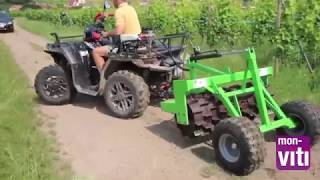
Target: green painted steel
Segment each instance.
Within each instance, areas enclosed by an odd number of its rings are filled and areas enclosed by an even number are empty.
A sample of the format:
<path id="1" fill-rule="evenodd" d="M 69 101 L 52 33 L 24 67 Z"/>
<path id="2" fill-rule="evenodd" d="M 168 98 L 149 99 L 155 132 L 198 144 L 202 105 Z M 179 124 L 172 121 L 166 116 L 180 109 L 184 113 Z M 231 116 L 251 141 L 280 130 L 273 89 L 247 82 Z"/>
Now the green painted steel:
<path id="1" fill-rule="evenodd" d="M 261 121 L 260 132 L 267 132 L 282 127 L 292 128 L 296 127 L 294 121 L 287 117 L 276 102 L 269 93 L 265 87 L 268 82 L 268 76 L 272 75 L 273 71 L 272 67 L 263 68 L 259 69 L 256 60 L 256 56 L 254 48 L 248 48 L 246 51 L 247 70 L 239 72 L 223 71 L 197 63 L 198 62 L 192 59 L 187 61 L 186 67 L 190 70 L 189 75 L 190 79 L 182 80 L 175 80 L 173 83 L 174 99 L 172 99 L 161 102 L 161 107 L 165 112 L 176 113 L 177 123 L 183 125 L 189 125 L 187 100 L 187 96 L 191 94 L 197 94 L 205 92 L 210 92 L 220 99 L 226 108 L 230 116 L 235 117 L 240 117 L 242 114 L 237 96 L 250 93 L 254 93 L 256 99 Z M 227 92 L 224 91 L 223 87 L 230 83 L 234 84 L 236 83 L 241 84 L 241 88 L 233 91 Z M 210 77 L 198 78 L 198 72 L 204 72 L 211 75 Z M 273 111 L 276 116 L 276 120 L 271 120 L 269 116 L 269 110 Z M 246 87 L 246 82 L 252 82 L 253 87 Z"/>

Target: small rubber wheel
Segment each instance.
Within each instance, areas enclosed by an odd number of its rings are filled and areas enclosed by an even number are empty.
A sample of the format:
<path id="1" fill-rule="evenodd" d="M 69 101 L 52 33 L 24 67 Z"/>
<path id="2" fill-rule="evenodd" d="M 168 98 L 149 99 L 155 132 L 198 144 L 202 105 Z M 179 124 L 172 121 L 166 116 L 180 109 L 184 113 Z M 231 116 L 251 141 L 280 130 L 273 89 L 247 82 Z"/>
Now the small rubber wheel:
<path id="1" fill-rule="evenodd" d="M 132 72 L 125 70 L 121 70 L 111 74 L 107 80 L 106 85 L 104 97 L 105 97 L 105 102 L 107 106 L 113 115 L 117 117 L 126 119 L 131 118 L 136 118 L 142 115 L 146 109 L 150 101 L 150 94 L 149 89 L 147 85 L 142 77 Z"/>
<path id="2" fill-rule="evenodd" d="M 70 103 L 73 98 L 75 94 L 75 91 L 73 87 L 72 83 L 66 74 L 62 67 L 61 67 L 57 65 L 50 65 L 40 70 L 38 74 L 36 76 L 34 86 L 37 94 L 40 98 L 40 99 L 49 104 L 54 105 L 61 105 L 65 104 Z"/>
<path id="3" fill-rule="evenodd" d="M 264 140 L 262 135 L 259 130 L 253 122 L 247 118 L 242 117 L 240 118 L 230 118 L 222 121 L 218 123 L 213 132 L 213 145 L 217 162 L 223 168 L 235 174 L 240 176 L 247 175 L 251 173 L 255 170 L 259 168 L 264 161 L 264 159 L 266 152 L 264 145 Z"/>
<path id="4" fill-rule="evenodd" d="M 13 27 L 9 29 L 9 32 L 13 33 L 15 31 L 14 27 Z"/>
<path id="5" fill-rule="evenodd" d="M 279 129 L 277 130 L 277 134 L 281 135 L 298 136 L 308 136 L 311 138 L 311 142 L 314 144 L 319 137 L 320 135 L 320 111 L 317 109 L 311 104 L 306 102 L 300 101 L 294 101 L 285 104 L 281 106 L 281 108 L 286 115 L 297 123 L 297 127 L 292 129 L 284 128 Z"/>

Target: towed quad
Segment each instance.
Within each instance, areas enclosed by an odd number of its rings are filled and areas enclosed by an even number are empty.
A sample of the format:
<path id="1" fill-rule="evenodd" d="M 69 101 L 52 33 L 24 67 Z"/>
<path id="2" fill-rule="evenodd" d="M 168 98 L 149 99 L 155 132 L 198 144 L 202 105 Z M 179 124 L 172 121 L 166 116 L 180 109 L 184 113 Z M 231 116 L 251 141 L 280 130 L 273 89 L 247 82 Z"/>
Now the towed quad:
<path id="1" fill-rule="evenodd" d="M 174 113 L 176 122 L 183 135 L 192 138 L 209 135 L 212 139 L 216 159 L 222 167 L 238 175 L 248 175 L 261 166 L 264 161 L 265 156 L 264 141 L 262 133 L 264 133 L 276 130 L 280 135 L 301 136 L 309 136 L 313 144 L 320 137 L 320 112 L 314 106 L 309 103 L 301 101 L 295 101 L 279 106 L 267 89 L 268 85 L 268 76 L 272 75 L 273 71 L 271 67 L 263 68 L 259 69 L 256 60 L 256 55 L 253 47 L 248 49 L 228 52 L 218 51 L 213 51 L 201 52 L 196 49 L 188 61 L 185 68 L 189 69 L 189 79 L 181 80 L 174 80 L 173 85 L 174 99 L 170 99 L 162 102 L 161 106 L 164 111 Z M 234 53 L 246 54 L 247 69 L 240 72 L 233 72 L 229 69 L 225 70 L 221 70 L 198 63 L 200 60 L 219 57 Z M 199 77 L 199 72 L 210 74 L 208 77 Z"/>
<path id="2" fill-rule="evenodd" d="M 150 101 L 150 97 L 159 98 L 164 98 L 170 96 L 171 82 L 175 79 L 181 78 L 182 74 L 179 68 L 183 62 L 180 57 L 184 49 L 184 44 L 187 34 L 174 34 L 168 35 L 158 38 L 149 30 L 144 30 L 137 40 L 122 40 L 120 36 L 115 36 L 107 40 L 108 43 L 112 44 L 113 48 L 106 60 L 108 66 L 101 77 L 93 61 L 92 52 L 94 48 L 103 44 L 103 41 L 99 41 L 85 36 L 84 40 L 74 40 L 80 36 L 59 37 L 56 33 L 51 33 L 55 38 L 55 42 L 47 44 L 47 48 L 45 52 L 51 55 L 55 64 L 44 68 L 37 74 L 35 81 L 36 94 L 45 102 L 52 105 L 60 105 L 70 103 L 77 93 L 93 96 L 104 96 L 105 102 L 108 109 L 114 116 L 122 118 L 133 118 L 141 116 L 147 107 Z M 175 47 L 174 42 L 179 42 Z"/>

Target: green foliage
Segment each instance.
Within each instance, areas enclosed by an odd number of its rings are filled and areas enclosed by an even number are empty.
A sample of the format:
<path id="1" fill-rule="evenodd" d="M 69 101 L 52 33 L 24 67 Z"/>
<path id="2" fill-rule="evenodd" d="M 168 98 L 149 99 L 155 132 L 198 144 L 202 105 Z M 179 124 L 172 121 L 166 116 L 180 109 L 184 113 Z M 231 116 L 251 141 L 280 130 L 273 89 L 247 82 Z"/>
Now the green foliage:
<path id="1" fill-rule="evenodd" d="M 201 7 L 202 3 L 201 1 L 185 0 L 179 0 L 181 1 L 177 1 L 174 7 L 174 24 L 176 28 L 174 29 L 178 32 L 180 32 L 185 31 L 193 33 L 198 31 L 198 25 L 201 13 Z"/>
<path id="2" fill-rule="evenodd" d="M 248 23 L 249 29 L 250 29 L 251 39 L 252 43 L 256 44 L 260 44 L 263 41 L 267 39 L 268 41 L 272 41 L 273 37 L 272 35 L 275 33 L 275 21 L 276 15 L 275 8 L 275 4 L 273 1 L 265 0 L 263 1 L 262 1 L 257 5 L 255 9 L 251 9 L 245 18 Z"/>
<path id="3" fill-rule="evenodd" d="M 154 0 L 147 6 L 149 7 L 145 7 L 143 11 L 138 11 L 139 13 L 139 17 L 144 27 L 152 28 L 153 29 L 159 32 L 173 32 L 175 27 L 174 28 L 174 23 L 173 10 L 171 6 L 168 6 L 168 0 Z"/>
<path id="4" fill-rule="evenodd" d="M 85 27 L 84 26 L 93 22 L 95 15 L 98 11 L 98 9 L 86 9 L 84 10 L 74 10 L 66 12 L 63 10 L 26 10 L 24 16 L 31 20 L 38 20 L 43 21 L 50 22 L 54 24 L 69 26 L 72 25 L 77 25 L 81 27 Z"/>
<path id="5" fill-rule="evenodd" d="M 0 86 L 1 90 L 0 95 L 1 102 L 0 103 L 0 163 L 0 180 L 51 180 L 70 179 L 67 174 L 67 169 L 58 169 L 58 166 L 55 167 L 56 158 L 52 150 L 55 148 L 44 135 L 44 134 L 39 131 L 36 124 L 40 121 L 36 115 L 34 108 L 33 95 L 31 91 L 30 86 L 26 78 L 25 74 L 21 72 L 15 63 L 10 51 L 3 42 L 0 42 L 0 78 L 1 76 Z"/>
<path id="6" fill-rule="evenodd" d="M 145 27 L 152 28 L 157 32 L 163 34 L 170 33 L 183 32 L 181 31 L 188 32 L 197 32 L 197 20 L 199 19 L 201 10 L 200 7 L 201 3 L 197 1 L 187 0 L 179 0 L 174 3 L 168 0 L 153 0 L 149 5 L 141 7 L 142 6 L 136 6 L 137 10 L 141 23 Z"/>
<path id="7" fill-rule="evenodd" d="M 4 1 L 5 3 L 16 4 L 23 4 L 31 2 L 33 0 L 1 0 Z"/>
<path id="8" fill-rule="evenodd" d="M 49 22 L 38 21 L 32 20 L 26 19 L 28 18 L 18 17 L 20 18 L 16 18 L 16 22 L 18 22 L 18 25 L 26 30 L 36 34 L 47 38 L 51 40 L 55 40 L 54 39 L 50 34 L 50 33 L 55 32 L 62 36 L 81 35 L 83 32 L 83 28 L 81 28 L 78 26 L 68 26 L 56 25 Z"/>
<path id="9" fill-rule="evenodd" d="M 242 23 L 244 23 L 243 18 L 243 10 L 241 9 L 235 4 L 230 0 L 211 0 L 204 3 L 201 14 L 201 20 L 199 24 L 199 31 L 201 35 L 207 39 L 207 43 L 211 46 L 214 46 L 220 44 L 225 44 L 228 46 L 232 46 L 236 44 L 236 42 L 240 40 L 242 35 L 246 33 L 246 26 Z"/>
<path id="10" fill-rule="evenodd" d="M 285 10 L 281 20 L 281 28 L 277 31 L 275 21 L 277 12 L 276 1 L 264 0 L 256 0 L 251 2 L 255 7 L 243 8 L 241 5 L 242 1 L 226 0 L 201 0 L 197 1 L 187 0 L 154 0 L 146 6 L 136 6 L 142 26 L 152 28 L 159 34 L 174 33 L 183 31 L 193 33 L 196 37 L 199 33 L 209 46 L 214 46 L 217 48 L 241 48 L 251 46 L 259 46 L 262 44 L 271 43 L 270 52 L 274 53 L 270 56 L 277 56 L 282 58 L 282 62 L 288 64 L 305 64 L 298 45 L 299 40 L 302 44 L 304 49 L 314 69 L 319 69 L 320 65 L 320 6 L 320 0 L 308 0 L 304 1 L 296 0 L 285 1 Z M 94 15 L 100 9 L 90 8 L 89 9 L 73 10 L 66 11 L 62 10 L 29 10 L 15 15 L 21 15 L 33 20 L 40 20 L 66 26 L 75 25 L 82 27 L 92 22 Z M 110 29 L 114 23 L 108 20 L 107 24 Z M 268 57 L 269 61 L 274 58 Z"/>
<path id="11" fill-rule="evenodd" d="M 24 11 L 15 11 L 11 13 L 16 17 L 25 17 L 29 19 L 29 20 L 33 20 L 49 22 L 56 25 L 71 26 L 75 26 L 75 25 L 83 28 L 84 27 L 94 22 L 94 18 L 97 12 L 101 11 L 100 9 L 96 8 L 89 8 L 85 9 L 79 9 L 71 10 L 67 11 L 62 9 L 52 9 L 48 10 L 38 9 L 28 9 Z M 107 23 L 105 24 L 109 27 L 112 27 L 114 21 L 109 19 L 107 19 Z"/>

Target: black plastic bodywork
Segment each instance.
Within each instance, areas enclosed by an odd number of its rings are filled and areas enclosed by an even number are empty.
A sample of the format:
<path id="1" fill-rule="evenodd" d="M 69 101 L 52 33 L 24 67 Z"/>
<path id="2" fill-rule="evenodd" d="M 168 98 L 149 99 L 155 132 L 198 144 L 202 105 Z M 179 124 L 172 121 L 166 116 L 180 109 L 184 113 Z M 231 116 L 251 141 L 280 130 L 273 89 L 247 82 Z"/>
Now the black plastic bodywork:
<path id="1" fill-rule="evenodd" d="M 60 38 L 54 43 L 47 45 L 47 50 L 44 51 L 49 54 L 53 57 L 55 63 L 63 67 L 68 74 L 69 78 L 72 78 L 73 85 L 78 92 L 90 95 L 96 96 L 97 92 L 90 90 L 88 87 L 92 86 L 91 78 L 90 76 L 92 69 L 92 63 L 90 59 L 90 53 L 83 41 L 79 40 L 80 41 L 61 42 Z M 74 38 L 78 36 L 73 36 Z"/>
<path id="2" fill-rule="evenodd" d="M 137 46 L 136 41 L 113 43 L 114 50 L 109 54 L 108 63 L 108 68 L 104 73 L 105 80 L 112 73 L 118 70 L 131 70 L 141 75 L 150 86 L 156 82 L 154 81 L 164 81 L 169 80 L 168 76 L 173 76 L 173 72 L 177 65 L 183 64 L 180 58 L 180 55 L 184 48 L 183 45 L 172 47 L 171 42 L 172 36 L 159 39 L 158 43 L 153 43 L 153 49 L 156 53 L 156 56 L 162 61 L 157 65 L 145 64 L 143 60 L 137 56 L 137 53 L 146 53 L 144 52 L 137 52 L 135 46 Z M 82 40 L 74 40 L 66 42 L 62 42 L 63 39 L 82 37 L 83 36 L 78 36 L 60 37 L 54 33 L 51 35 L 54 36 L 56 40 L 54 43 L 48 44 L 45 52 L 52 56 L 56 64 L 62 66 L 68 74 L 69 78 L 71 78 L 74 86 L 77 92 L 94 96 L 99 95 L 99 92 L 91 90 L 91 86 L 99 84 L 100 78 L 99 72 L 97 70 L 93 61 L 92 55 L 92 51 L 95 46 Z M 181 37 L 184 35 L 179 35 L 176 37 Z"/>

